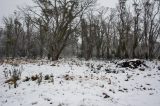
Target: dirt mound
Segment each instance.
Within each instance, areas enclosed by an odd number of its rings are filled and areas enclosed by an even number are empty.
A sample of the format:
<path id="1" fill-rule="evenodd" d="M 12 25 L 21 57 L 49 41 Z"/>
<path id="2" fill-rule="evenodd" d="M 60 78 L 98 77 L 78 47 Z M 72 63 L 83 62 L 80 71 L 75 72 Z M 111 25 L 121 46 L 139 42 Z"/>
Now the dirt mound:
<path id="1" fill-rule="evenodd" d="M 139 60 L 127 60 L 129 61 L 125 61 L 117 64 L 118 66 L 126 68 L 127 67 L 134 69 L 135 69 L 142 66 L 142 65 L 147 67 L 147 65 L 143 62 L 145 61 Z"/>

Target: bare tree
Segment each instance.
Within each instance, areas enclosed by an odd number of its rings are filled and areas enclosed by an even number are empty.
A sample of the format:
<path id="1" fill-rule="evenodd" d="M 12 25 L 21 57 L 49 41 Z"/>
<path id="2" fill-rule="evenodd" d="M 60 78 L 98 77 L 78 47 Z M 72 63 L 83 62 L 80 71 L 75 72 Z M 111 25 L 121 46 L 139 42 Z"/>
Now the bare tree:
<path id="1" fill-rule="evenodd" d="M 26 8 L 20 9 L 23 14 L 21 16 L 15 12 L 14 16 L 8 18 L 4 18 L 4 38 L 1 38 L 1 44 L 5 46 L 5 53 L 6 57 L 16 57 L 21 56 L 33 57 L 40 56 L 40 58 L 47 56 L 53 60 L 57 60 L 60 56 L 74 55 L 79 54 L 79 51 L 81 51 L 81 57 L 83 57 L 87 60 L 93 57 L 102 58 L 118 57 L 119 58 L 155 58 L 159 51 L 160 45 L 159 47 L 158 38 L 160 34 L 160 6 L 158 0 L 134 0 L 131 8 L 128 8 L 127 4 L 127 0 L 120 0 L 117 8 L 112 9 L 103 7 L 99 9 L 92 8 L 95 4 L 97 0 L 32 0 L 36 4 L 33 6 L 27 6 Z M 130 12 L 133 8 L 134 12 Z M 80 45 L 80 41 L 82 41 Z"/>
<path id="2" fill-rule="evenodd" d="M 72 24 L 74 21 L 81 17 L 84 12 L 90 7 L 93 6 L 96 1 L 97 0 L 80 0 L 82 1 L 76 0 L 52 0 L 54 1 L 48 0 L 34 0 L 35 4 L 36 4 L 38 9 L 37 8 L 34 12 L 30 7 L 29 11 L 30 11 L 36 16 L 34 17 L 38 17 L 41 21 L 44 32 L 45 35 L 44 39 L 46 38 L 48 41 L 46 45 L 48 46 L 46 48 L 49 54 L 52 58 L 52 60 L 57 60 L 59 57 L 62 51 L 65 47 L 68 39 L 70 35 L 74 32 L 75 29 L 78 25 L 74 23 L 75 24 Z M 40 14 L 37 13 L 37 10 L 41 11 L 40 12 Z M 34 22 L 37 23 L 38 19 Z"/>
<path id="3" fill-rule="evenodd" d="M 143 41 L 144 47 L 143 47 L 145 51 L 145 57 L 148 58 L 152 58 L 153 56 L 153 52 L 155 48 L 154 49 L 155 45 L 153 44 L 155 44 L 159 34 L 160 27 L 158 23 L 157 16 L 158 15 L 160 11 L 159 10 L 159 6 L 157 9 L 156 4 L 156 2 L 154 1 L 146 0 L 148 1 L 143 1 L 143 9 L 144 13 L 143 20 L 144 24 L 143 22 L 143 39 L 144 37 Z"/>
<path id="4" fill-rule="evenodd" d="M 95 25 L 96 35 L 95 39 L 96 53 L 96 57 L 98 58 L 102 57 L 102 52 L 106 50 L 105 49 L 104 47 L 106 43 L 108 43 L 107 45 L 109 45 L 109 39 L 107 37 L 108 37 L 106 25 L 106 13 L 108 12 L 109 8 L 107 8 L 101 7 L 98 11 L 97 18 L 95 19 L 95 23 L 96 27 Z M 106 40 L 107 40 L 108 41 L 103 41 Z M 109 52 L 110 51 L 106 52 L 109 53 Z M 108 47 L 110 46 L 106 46 Z M 109 29 L 108 30 L 109 32 Z M 105 38 L 106 36 L 106 39 Z M 102 50 L 103 49 L 105 50 Z"/>
<path id="5" fill-rule="evenodd" d="M 18 16 L 16 16 L 14 20 L 14 33 L 15 35 L 13 39 L 14 40 L 13 45 L 13 53 L 12 57 L 14 58 L 15 57 L 18 50 L 18 42 L 19 38 L 21 35 L 21 34 L 23 31 L 22 25 L 18 18 Z M 16 15 L 17 15 L 16 11 L 15 14 Z"/>
<path id="6" fill-rule="evenodd" d="M 133 4 L 134 8 L 134 12 L 135 16 L 133 17 L 134 19 L 134 30 L 133 43 L 132 57 L 134 58 L 138 57 L 137 56 L 136 50 L 139 44 L 140 32 L 140 23 L 139 25 L 140 22 L 139 21 L 141 9 L 140 8 L 140 2 L 139 4 L 137 0 L 135 0 Z"/>
<path id="7" fill-rule="evenodd" d="M 13 18 L 12 17 L 6 18 L 8 17 L 4 17 L 3 19 L 5 26 L 5 33 L 4 34 L 6 35 L 5 46 L 5 53 L 6 57 L 9 57 L 12 52 L 11 49 L 12 51 L 11 47 L 12 49 L 13 39 L 13 35 L 12 37 L 14 28 Z"/>
<path id="8" fill-rule="evenodd" d="M 117 52 L 118 57 L 123 57 L 121 58 L 129 57 L 127 56 L 128 54 L 127 55 L 126 40 L 126 35 L 125 37 L 126 33 L 126 19 L 125 21 L 127 14 L 126 5 L 126 1 L 128 0 L 119 0 L 119 5 L 118 9 L 119 15 L 119 20 L 117 28 L 119 33 L 119 44 Z"/>

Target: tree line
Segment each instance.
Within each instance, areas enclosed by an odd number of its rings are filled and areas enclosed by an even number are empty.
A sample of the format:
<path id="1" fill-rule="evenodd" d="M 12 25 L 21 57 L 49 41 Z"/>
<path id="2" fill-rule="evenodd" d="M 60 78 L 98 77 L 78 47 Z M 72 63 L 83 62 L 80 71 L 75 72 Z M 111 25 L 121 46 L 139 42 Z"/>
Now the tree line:
<path id="1" fill-rule="evenodd" d="M 144 58 L 149 59 L 156 58 L 160 57 L 160 1 L 152 0 L 133 0 L 132 5 L 127 4 L 127 0 L 119 0 L 119 2 L 115 8 L 101 7 L 97 7 L 96 0 L 33 0 L 34 5 L 17 9 L 20 11 L 14 13 L 14 15 L 7 17 L 3 17 L 4 28 L 0 30 L 0 56 L 3 57 L 13 57 L 11 58 L 22 57 L 34 58 L 41 57 L 39 58 L 48 57 L 48 59 L 57 60 L 61 56 L 76 56 L 87 60 L 93 58 L 107 58 L 105 59 L 114 58 Z"/>

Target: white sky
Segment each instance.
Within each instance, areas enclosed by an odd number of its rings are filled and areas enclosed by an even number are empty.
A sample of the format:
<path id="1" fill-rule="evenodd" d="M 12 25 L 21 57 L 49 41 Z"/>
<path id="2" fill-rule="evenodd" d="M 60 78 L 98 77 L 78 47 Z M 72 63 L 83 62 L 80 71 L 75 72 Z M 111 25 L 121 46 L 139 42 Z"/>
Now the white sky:
<path id="1" fill-rule="evenodd" d="M 3 16 L 7 16 L 11 14 L 13 14 L 13 13 L 17 8 L 17 6 L 23 7 L 23 6 L 32 4 L 32 0 L 0 0 L 0 26 L 2 26 L 2 20 Z M 106 7 L 115 7 L 118 2 L 118 0 L 98 0 L 98 4 L 99 4 Z"/>

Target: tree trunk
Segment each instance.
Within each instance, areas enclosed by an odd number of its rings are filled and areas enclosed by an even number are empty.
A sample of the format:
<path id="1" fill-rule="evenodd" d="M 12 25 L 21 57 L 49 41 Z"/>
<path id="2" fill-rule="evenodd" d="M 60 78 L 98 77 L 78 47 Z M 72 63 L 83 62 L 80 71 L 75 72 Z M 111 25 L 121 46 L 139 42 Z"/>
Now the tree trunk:
<path id="1" fill-rule="evenodd" d="M 61 54 L 55 53 L 57 54 L 53 54 L 52 57 L 52 61 L 55 61 L 59 59 L 59 55 Z"/>

